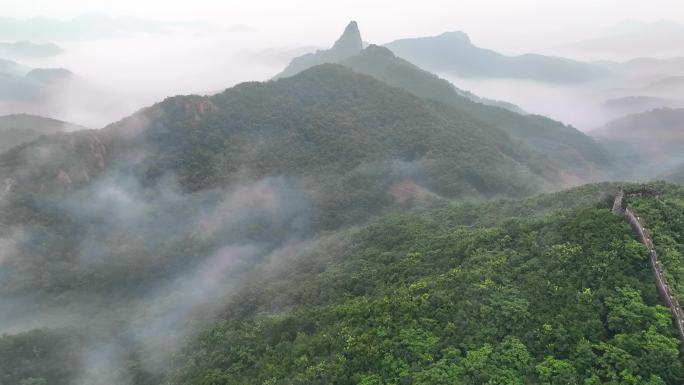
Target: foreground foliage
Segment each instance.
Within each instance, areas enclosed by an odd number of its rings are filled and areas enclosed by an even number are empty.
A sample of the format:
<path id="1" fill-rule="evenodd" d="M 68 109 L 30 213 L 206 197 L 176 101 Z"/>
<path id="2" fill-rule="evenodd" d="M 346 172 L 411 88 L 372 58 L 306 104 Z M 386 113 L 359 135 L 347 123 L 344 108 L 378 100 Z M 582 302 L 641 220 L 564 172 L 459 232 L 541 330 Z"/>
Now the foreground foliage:
<path id="1" fill-rule="evenodd" d="M 306 260 L 293 263 L 293 269 L 250 285 L 228 308 L 225 321 L 203 334 L 179 359 L 177 383 L 194 384 L 679 384 L 684 378 L 678 355 L 678 345 L 667 308 L 659 305 L 648 267 L 645 250 L 634 238 L 627 224 L 603 206 L 562 211 L 539 219 L 504 219 L 492 226 L 460 225 L 453 213 L 463 212 L 464 206 L 448 207 L 437 213 L 394 216 L 350 234 L 351 251 L 308 273 L 298 273 L 297 267 L 308 264 Z"/>

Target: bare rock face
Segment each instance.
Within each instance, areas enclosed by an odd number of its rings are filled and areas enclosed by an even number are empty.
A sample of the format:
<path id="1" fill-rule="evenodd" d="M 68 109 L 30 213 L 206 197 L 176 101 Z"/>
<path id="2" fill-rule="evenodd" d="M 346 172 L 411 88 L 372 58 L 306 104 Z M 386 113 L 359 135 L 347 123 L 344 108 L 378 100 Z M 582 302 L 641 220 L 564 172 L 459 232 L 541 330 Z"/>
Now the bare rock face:
<path id="1" fill-rule="evenodd" d="M 181 108 L 185 113 L 186 118 L 193 121 L 200 121 L 205 114 L 216 109 L 215 105 L 207 98 L 178 98 L 175 103 L 177 107 Z"/>
<path id="2" fill-rule="evenodd" d="M 293 58 L 287 68 L 283 72 L 276 76 L 276 78 L 289 77 L 314 66 L 326 63 L 335 63 L 360 53 L 363 49 L 363 44 L 360 32 L 356 21 L 351 21 L 347 26 L 342 34 L 336 41 L 330 49 L 318 51 Z"/>
<path id="3" fill-rule="evenodd" d="M 342 34 L 334 44 L 330 51 L 334 51 L 338 55 L 345 57 L 356 55 L 363 49 L 363 44 L 360 32 L 356 21 L 351 21 L 347 26 Z"/>

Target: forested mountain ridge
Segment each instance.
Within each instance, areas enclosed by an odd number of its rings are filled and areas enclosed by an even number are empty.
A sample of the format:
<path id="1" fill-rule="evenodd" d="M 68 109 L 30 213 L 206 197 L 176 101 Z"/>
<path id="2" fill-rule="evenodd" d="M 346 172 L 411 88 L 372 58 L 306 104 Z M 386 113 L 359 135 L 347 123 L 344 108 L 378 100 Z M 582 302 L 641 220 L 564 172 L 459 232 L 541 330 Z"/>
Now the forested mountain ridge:
<path id="1" fill-rule="evenodd" d="M 171 170 L 190 191 L 227 183 L 237 174 L 257 178 L 275 174 L 292 175 L 310 175 L 317 179 L 336 172 L 351 178 L 365 178 L 382 169 L 403 179 L 401 168 L 408 166 L 420 180 L 412 180 L 443 196 L 492 195 L 533 190 L 541 183 L 556 183 L 557 173 L 553 168 L 535 164 L 536 154 L 514 143 L 503 131 L 480 122 L 462 111 L 424 100 L 338 65 L 322 65 L 308 70 L 294 77 L 262 84 L 254 83 L 243 84 L 211 98 L 185 97 L 170 99 L 131 119 L 105 128 L 111 134 L 130 131 L 138 122 L 150 120 L 146 127 L 133 141 L 164 150 L 140 163 L 139 168 Z M 517 176 L 514 180 L 497 171 L 500 166 Z M 495 167 L 480 168 L 478 159 L 485 160 Z M 344 195 L 353 196 L 354 192 L 346 190 L 344 184 L 334 189 L 348 191 Z M 316 186 L 325 186 L 327 182 L 319 181 Z M 195 162 L 189 158 L 200 156 Z"/>
<path id="2" fill-rule="evenodd" d="M 568 186 L 583 181 L 609 179 L 613 177 L 615 172 L 620 166 L 612 155 L 590 137 L 575 128 L 542 116 L 515 113 L 506 108 L 501 108 L 490 101 L 473 99 L 474 95 L 467 95 L 447 81 L 397 57 L 387 48 L 371 45 L 359 54 L 340 62 L 359 72 L 373 76 L 391 85 L 405 89 L 421 97 L 439 101 L 457 108 L 481 121 L 504 130 L 513 138 L 521 141 L 531 148 L 549 158 L 566 175 Z"/>
<path id="3" fill-rule="evenodd" d="M 329 64 L 312 68 L 292 77 L 269 82 L 243 84 L 211 97 L 183 96 L 169 98 L 108 127 L 44 136 L 0 154 L 0 242 L 3 251 L 0 269 L 0 317 L 12 335 L 0 343 L 2 354 L 16 354 L 28 345 L 45 347 L 39 357 L 7 361 L 1 372 L 9 382 L 45 377 L 57 384 L 70 384 L 76 376 L 104 377 L 113 382 L 118 376 L 134 372 L 139 383 L 155 383 L 147 377 L 161 375 L 166 357 L 158 352 L 174 352 L 190 331 L 180 327 L 190 320 L 200 325 L 213 317 L 213 310 L 241 281 L 242 273 L 275 255 L 296 253 L 298 244 L 328 231 L 360 224 L 386 212 L 414 205 L 442 204 L 446 198 L 473 199 L 528 195 L 559 184 L 558 172 L 532 152 L 512 141 L 504 131 L 487 125 L 447 105 L 423 99 L 340 65 Z M 112 343 L 117 354 L 106 361 L 93 363 L 85 358 L 101 355 Z M 62 372 L 54 364 L 54 357 L 64 357 Z M 76 323 L 78 330 L 62 328 Z M 36 330 L 48 326 L 57 332 Z"/>
<path id="4" fill-rule="evenodd" d="M 58 293 L 63 290 L 103 290 L 118 288 L 121 282 L 143 283 L 174 272 L 163 269 L 166 263 L 198 263 L 199 257 L 183 257 L 183 253 L 205 255 L 222 242 L 244 237 L 269 248 L 291 238 L 307 238 L 319 232 L 362 223 L 372 217 L 407 206 L 436 204 L 450 198 L 481 200 L 500 196 L 519 197 L 559 186 L 559 172 L 536 154 L 510 140 L 505 132 L 440 103 L 425 100 L 342 66 L 329 64 L 313 68 L 293 77 L 265 83 L 246 83 L 211 97 L 186 96 L 172 97 L 105 128 L 46 136 L 0 154 L 0 203 L 2 239 L 11 239 L 13 272 L 1 283 L 8 294 L 37 289 Z M 220 240 L 189 235 L 204 231 L 203 219 L 189 216 L 187 225 L 178 226 L 176 217 L 196 206 L 199 214 L 221 203 L 226 196 L 256 189 L 254 217 L 245 213 L 247 225 Z M 151 259 L 144 258 L 151 244 L 137 233 L 166 233 Z M 45 236 L 45 241 L 37 248 L 20 240 Z M 128 259 L 136 259 L 134 275 L 127 266 Z M 100 245 L 82 251 L 82 241 Z M 97 264 L 84 263 L 81 258 L 101 260 Z M 259 213 L 275 209 L 272 217 Z M 134 218 L 139 229 L 127 223 Z M 280 201 L 292 202 L 281 209 Z M 137 205 L 146 208 L 128 212 Z"/>

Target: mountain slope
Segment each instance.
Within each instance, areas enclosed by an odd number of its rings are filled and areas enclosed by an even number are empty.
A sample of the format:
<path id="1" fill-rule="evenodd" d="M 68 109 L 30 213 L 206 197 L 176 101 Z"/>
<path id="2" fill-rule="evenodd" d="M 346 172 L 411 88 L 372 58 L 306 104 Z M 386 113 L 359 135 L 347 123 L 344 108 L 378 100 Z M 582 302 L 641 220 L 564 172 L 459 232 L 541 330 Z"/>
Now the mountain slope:
<path id="1" fill-rule="evenodd" d="M 45 137 L 0 154 L 0 203 L 6 203 L 2 217 L 4 228 L 35 228 L 49 212 L 53 223 L 62 223 L 58 230 L 48 225 L 44 231 L 63 234 L 54 240 L 61 246 L 33 252 L 32 263 L 24 270 L 28 276 L 42 272 L 33 268 L 49 263 L 62 272 L 36 281 L 47 288 L 69 286 L 79 273 L 79 263 L 69 262 L 80 248 L 79 216 L 73 218 L 63 201 L 72 195 L 81 197 L 68 205 L 96 201 L 82 210 L 86 212 L 102 205 L 101 200 L 119 197 L 139 196 L 144 201 L 168 184 L 175 186 L 168 194 L 192 201 L 208 194 L 206 207 L 218 204 L 215 200 L 241 186 L 257 184 L 265 196 L 306 204 L 294 205 L 303 235 L 357 223 L 404 205 L 436 203 L 445 198 L 478 199 L 500 196 L 523 196 L 558 185 L 558 171 L 522 147 L 516 146 L 504 132 L 440 103 L 430 102 L 339 65 L 321 65 L 293 77 L 265 83 L 246 83 L 211 97 L 188 96 L 170 98 L 102 130 L 88 130 Z M 79 283 L 83 287 L 115 284 L 117 275 L 114 269 L 107 279 Z M 33 281 L 17 273 L 3 284 L 16 288 Z M 125 225 L 118 236 L 133 244 L 136 236 Z M 152 273 L 165 260 L 160 254 L 147 272 Z M 255 232 L 253 236 L 262 237 L 269 233 Z M 115 257 L 103 265 L 118 263 Z M 34 202 L 55 201 L 48 205 Z M 123 255 L 138 255 L 131 251 Z"/>
<path id="2" fill-rule="evenodd" d="M 565 210 L 539 218 L 502 216 L 487 225 L 471 225 L 483 216 L 496 216 L 487 206 L 468 211 L 457 205 L 427 213 L 390 217 L 320 246 L 290 261 L 284 271 L 270 272 L 267 266 L 252 278 L 256 280 L 226 305 L 224 319 L 199 337 L 177 361 L 176 384 L 232 383 L 355 384 L 411 383 L 416 384 L 541 384 L 608 383 L 681 384 L 684 372 L 678 357 L 678 343 L 667 309 L 660 305 L 648 266 L 646 250 L 635 240 L 628 225 L 609 211 L 609 202 L 578 203 L 587 193 L 601 191 L 596 186 L 540 198 L 569 203 Z M 535 205 L 535 199 L 509 203 L 519 211 Z M 440 218 L 454 218 L 454 222 L 444 222 Z"/>
<path id="3" fill-rule="evenodd" d="M 557 83 L 580 83 L 599 79 L 608 75 L 607 71 L 598 66 L 574 61 L 562 58 L 532 54 L 528 54 L 517 56 L 505 56 L 494 51 L 480 48 L 472 44 L 468 36 L 462 32 L 449 32 L 436 36 L 396 40 L 384 45 L 399 56 L 429 71 L 439 73 L 448 73 L 465 77 L 514 78 Z"/>
<path id="4" fill-rule="evenodd" d="M 150 385 L 169 368 L 168 360 L 194 331 L 205 325 L 257 264 L 273 260 L 275 268 L 285 256 L 299 253 L 303 244 L 406 207 L 442 205 L 449 198 L 478 200 L 500 196 L 520 197 L 559 185 L 558 171 L 501 131 L 445 104 L 421 98 L 340 65 L 319 65 L 292 77 L 264 83 L 245 83 L 210 97 L 175 96 L 100 130 L 86 130 L 45 136 L 0 153 L 0 334 L 12 335 L 0 341 L 0 354 L 14 352 L 21 359 L 1 359 L 0 374 L 21 381 L 35 374 L 57 385 L 74 384 L 73 372 L 85 383 L 117 383 L 123 374 L 137 373 L 130 381 Z M 22 356 L 26 346 L 48 347 L 32 358 Z M 49 374 L 55 357 L 64 357 L 64 371 Z M 110 351 L 106 361 L 89 359 Z M 46 327 L 59 330 L 56 335 L 39 330 Z M 58 343 L 66 333 L 74 342 Z M 77 325 L 78 331 L 61 330 L 68 325 Z M 38 359 L 41 371 L 29 370 Z"/>
<path id="5" fill-rule="evenodd" d="M 578 180 L 587 180 L 605 178 L 610 175 L 610 168 L 616 166 L 609 154 L 589 137 L 574 128 L 541 116 L 523 115 L 496 106 L 485 100 L 478 101 L 474 95 L 466 95 L 447 81 L 421 69 L 414 65 L 396 56 L 387 48 L 371 45 L 359 54 L 340 62 L 356 71 L 370 75 L 391 85 L 405 89 L 421 97 L 436 100 L 455 107 L 485 123 L 502 129 L 513 138 L 520 140 L 530 147 L 550 159 L 559 169 L 563 170 L 568 180 L 568 184 L 576 184 Z"/>
<path id="6" fill-rule="evenodd" d="M 12 147 L 32 141 L 43 135 L 50 135 L 58 132 L 82 130 L 86 128 L 80 126 L 54 119 L 25 114 L 17 114 L 13 115 L 0 116 L 0 152 L 5 151 Z"/>
<path id="7" fill-rule="evenodd" d="M 556 169 L 534 164 L 535 155 L 515 145 L 503 131 L 480 122 L 461 111 L 436 103 L 429 102 L 338 65 L 321 65 L 293 77 L 263 84 L 244 84 L 210 98 L 173 98 L 153 107 L 142 115 L 107 128 L 112 133 L 128 131 L 131 122 L 153 119 L 138 139 L 161 150 L 139 166 L 151 170 L 159 168 L 176 172 L 182 185 L 193 191 L 232 181 L 239 172 L 258 178 L 271 175 L 310 175 L 320 179 L 342 172 L 345 176 L 333 183 L 358 183 L 378 172 L 397 176 L 390 184 L 408 179 L 444 196 L 490 196 L 500 194 L 525 194 L 557 179 Z M 339 186 L 345 194 L 354 195 L 347 187 Z M 319 179 L 316 184 L 325 185 L 332 182 Z"/>

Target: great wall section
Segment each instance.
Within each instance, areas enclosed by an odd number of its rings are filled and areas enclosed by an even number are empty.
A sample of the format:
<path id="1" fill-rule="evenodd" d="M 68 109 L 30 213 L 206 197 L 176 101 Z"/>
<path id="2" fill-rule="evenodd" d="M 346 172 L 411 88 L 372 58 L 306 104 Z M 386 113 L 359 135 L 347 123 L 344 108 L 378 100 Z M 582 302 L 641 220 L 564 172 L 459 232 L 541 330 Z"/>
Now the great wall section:
<path id="1" fill-rule="evenodd" d="M 647 230 L 643 220 L 632 207 L 627 207 L 623 209 L 624 191 L 621 189 L 617 194 L 615 198 L 612 210 L 615 215 L 623 215 L 635 232 L 640 242 L 646 246 L 650 253 L 649 261 L 656 285 L 661 301 L 669 307 L 673 318 L 673 322 L 679 334 L 680 344 L 680 348 L 684 353 L 684 313 L 680 304 L 669 284 L 666 280 L 662 266 L 659 262 L 655 246 Z"/>

